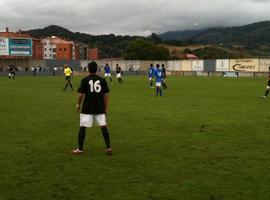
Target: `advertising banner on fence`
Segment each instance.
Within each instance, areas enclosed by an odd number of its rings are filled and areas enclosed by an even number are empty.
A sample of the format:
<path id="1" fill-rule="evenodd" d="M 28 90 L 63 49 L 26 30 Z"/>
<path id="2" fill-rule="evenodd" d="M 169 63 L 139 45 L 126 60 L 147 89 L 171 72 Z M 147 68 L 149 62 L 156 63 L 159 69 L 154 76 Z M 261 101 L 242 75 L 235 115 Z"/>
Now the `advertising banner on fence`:
<path id="1" fill-rule="evenodd" d="M 123 60 L 116 60 L 112 61 L 112 63 L 111 70 L 115 71 L 116 70 L 116 66 L 118 63 L 118 65 L 121 69 L 123 71 L 127 71 L 127 61 Z"/>
<path id="2" fill-rule="evenodd" d="M 168 61 L 167 64 L 167 70 L 170 71 L 181 71 L 181 61 Z"/>
<path id="3" fill-rule="evenodd" d="M 153 63 L 153 61 L 140 61 L 140 70 L 143 71 L 147 71 L 149 68 L 151 63 L 152 65 Z"/>
<path id="4" fill-rule="evenodd" d="M 216 60 L 204 60 L 204 71 L 207 72 L 212 72 L 216 71 Z"/>
<path id="5" fill-rule="evenodd" d="M 227 59 L 220 59 L 216 60 L 216 71 L 224 72 L 225 71 L 229 71 L 229 60 Z"/>
<path id="6" fill-rule="evenodd" d="M 9 38 L 9 55 L 12 56 L 32 56 L 32 39 L 28 38 Z"/>
<path id="7" fill-rule="evenodd" d="M 261 72 L 269 72 L 270 70 L 270 59 L 260 59 L 260 63 L 259 70 Z"/>
<path id="8" fill-rule="evenodd" d="M 4 56 L 9 55 L 9 43 L 8 38 L 0 38 L 0 56 Z"/>
<path id="9" fill-rule="evenodd" d="M 141 66 L 141 65 L 140 61 L 136 60 L 132 61 L 131 60 L 127 61 L 127 62 L 126 66 L 128 71 L 136 71 L 140 70 Z"/>
<path id="10" fill-rule="evenodd" d="M 192 71 L 192 61 L 190 60 L 184 60 L 181 62 L 182 64 L 181 63 L 182 71 Z"/>
<path id="11" fill-rule="evenodd" d="M 230 71 L 247 72 L 254 72 L 258 71 L 259 67 L 259 59 L 231 59 L 230 62 Z"/>
<path id="12" fill-rule="evenodd" d="M 202 60 L 193 60 L 192 63 L 192 71 L 204 71 L 204 61 Z"/>

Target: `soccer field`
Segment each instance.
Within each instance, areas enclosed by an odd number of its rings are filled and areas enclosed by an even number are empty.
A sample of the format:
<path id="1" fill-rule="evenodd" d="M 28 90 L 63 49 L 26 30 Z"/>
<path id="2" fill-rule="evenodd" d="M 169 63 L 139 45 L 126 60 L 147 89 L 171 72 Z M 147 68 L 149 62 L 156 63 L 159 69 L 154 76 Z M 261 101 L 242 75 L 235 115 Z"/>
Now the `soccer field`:
<path id="1" fill-rule="evenodd" d="M 167 77 L 168 89 L 164 91 L 164 96 L 159 98 L 154 96 L 155 90 L 148 87 L 147 77 L 124 77 L 124 84 L 120 85 L 114 80 L 113 84 L 108 83 L 111 88 L 108 119 L 108 125 L 112 140 L 113 156 L 109 157 L 105 154 L 105 146 L 100 128 L 87 129 L 87 133 L 84 156 L 75 156 L 70 154 L 70 150 L 76 147 L 79 121 L 79 115 L 76 111 L 76 92 L 63 92 L 64 82 L 63 77 L 17 77 L 15 82 L 8 81 L 7 77 L 0 77 L 0 86 L 0 200 L 77 200 L 215 200 L 270 200 L 270 99 L 261 99 L 266 87 L 266 79 L 262 78 L 175 77 Z M 73 82 L 74 88 L 78 87 L 81 77 L 74 77 Z"/>

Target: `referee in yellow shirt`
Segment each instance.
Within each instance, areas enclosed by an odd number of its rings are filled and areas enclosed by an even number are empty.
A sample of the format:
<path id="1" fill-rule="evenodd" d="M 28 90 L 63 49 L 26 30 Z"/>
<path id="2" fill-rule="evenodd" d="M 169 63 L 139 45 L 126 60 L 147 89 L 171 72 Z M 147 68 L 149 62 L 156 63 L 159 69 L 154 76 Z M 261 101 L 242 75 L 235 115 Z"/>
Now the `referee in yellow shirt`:
<path id="1" fill-rule="evenodd" d="M 65 89 L 64 87 L 63 91 L 66 91 L 68 86 L 69 85 L 72 91 L 73 89 L 71 82 L 71 79 L 72 71 L 70 67 L 66 64 L 64 66 L 64 73 L 66 82 L 65 85 Z"/>

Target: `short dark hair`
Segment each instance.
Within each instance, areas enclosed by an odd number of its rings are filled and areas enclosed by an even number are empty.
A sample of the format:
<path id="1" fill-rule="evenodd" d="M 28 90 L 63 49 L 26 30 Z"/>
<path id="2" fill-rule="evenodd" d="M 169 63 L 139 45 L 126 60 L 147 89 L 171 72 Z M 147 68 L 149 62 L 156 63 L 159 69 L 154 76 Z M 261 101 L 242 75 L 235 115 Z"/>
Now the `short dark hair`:
<path id="1" fill-rule="evenodd" d="M 97 63 L 93 61 L 89 63 L 88 64 L 88 71 L 91 73 L 96 73 L 97 71 Z"/>

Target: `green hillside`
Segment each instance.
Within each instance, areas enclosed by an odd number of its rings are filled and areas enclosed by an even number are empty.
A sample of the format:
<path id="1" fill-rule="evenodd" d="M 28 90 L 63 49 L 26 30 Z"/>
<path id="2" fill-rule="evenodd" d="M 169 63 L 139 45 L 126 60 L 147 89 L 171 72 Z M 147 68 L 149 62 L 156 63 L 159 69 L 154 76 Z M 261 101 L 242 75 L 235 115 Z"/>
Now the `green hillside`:
<path id="1" fill-rule="evenodd" d="M 193 31 L 190 32 L 190 37 L 187 36 L 187 31 L 169 32 L 159 35 L 164 40 L 179 40 L 179 38 L 183 40 L 189 40 L 203 44 L 212 44 L 224 46 L 230 48 L 236 49 L 240 49 L 246 53 L 255 56 L 270 56 L 270 21 L 265 21 L 238 27 L 219 28 L 215 28 Z"/>
<path id="2" fill-rule="evenodd" d="M 130 50 L 130 43 L 138 39 L 142 39 L 147 42 L 151 42 L 155 45 L 169 45 L 177 47 L 183 47 L 196 44 L 197 45 L 203 44 L 204 45 L 214 45 L 214 47 L 208 48 L 203 48 L 194 52 L 189 52 L 195 54 L 201 58 L 218 58 L 222 57 L 226 58 L 228 57 L 232 58 L 253 57 L 270 57 L 270 21 L 265 21 L 238 27 L 220 28 L 213 28 L 200 30 L 186 31 L 179 31 L 169 32 L 159 35 L 153 34 L 147 37 L 135 36 L 126 36 L 110 34 L 108 35 L 94 35 L 77 32 L 73 32 L 64 28 L 54 25 L 49 26 L 42 29 L 35 29 L 27 31 L 31 36 L 38 38 L 52 36 L 56 36 L 70 40 L 87 44 L 91 47 L 100 49 L 100 58 L 107 58 L 126 57 L 126 56 Z M 152 59 L 151 53 L 144 56 L 142 56 L 148 59 Z M 137 56 L 131 56 L 135 58 Z"/>

